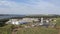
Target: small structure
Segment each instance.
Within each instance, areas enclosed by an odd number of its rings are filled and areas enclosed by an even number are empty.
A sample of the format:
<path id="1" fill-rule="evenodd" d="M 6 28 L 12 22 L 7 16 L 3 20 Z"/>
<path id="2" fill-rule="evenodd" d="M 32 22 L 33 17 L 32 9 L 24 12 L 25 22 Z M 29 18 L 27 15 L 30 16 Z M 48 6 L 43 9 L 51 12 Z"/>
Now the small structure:
<path id="1" fill-rule="evenodd" d="M 28 22 L 34 22 L 32 21 L 37 22 L 39 21 L 38 18 L 24 18 L 21 20 Z"/>
<path id="2" fill-rule="evenodd" d="M 16 25 L 28 23 L 28 22 L 21 20 L 15 19 L 11 19 L 7 22 L 5 23 L 7 24 L 11 24 Z"/>

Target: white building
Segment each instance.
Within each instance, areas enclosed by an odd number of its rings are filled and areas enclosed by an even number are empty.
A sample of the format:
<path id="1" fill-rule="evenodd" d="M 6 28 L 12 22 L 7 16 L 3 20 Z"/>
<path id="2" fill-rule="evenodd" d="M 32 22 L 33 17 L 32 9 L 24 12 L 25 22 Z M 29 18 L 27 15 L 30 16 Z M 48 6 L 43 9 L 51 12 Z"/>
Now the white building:
<path id="1" fill-rule="evenodd" d="M 22 20 L 24 21 L 31 22 L 35 21 L 35 22 L 39 21 L 38 18 L 23 18 Z"/>
<path id="2" fill-rule="evenodd" d="M 35 22 L 40 20 L 37 19 L 39 18 L 25 18 L 21 19 L 11 19 L 7 22 L 5 23 L 8 24 L 16 24 L 17 25 L 25 23 L 29 23 L 35 21 Z"/>
<path id="3" fill-rule="evenodd" d="M 19 23 L 18 19 L 11 19 L 7 22 L 5 23 L 8 24 L 14 24 L 18 25 Z"/>

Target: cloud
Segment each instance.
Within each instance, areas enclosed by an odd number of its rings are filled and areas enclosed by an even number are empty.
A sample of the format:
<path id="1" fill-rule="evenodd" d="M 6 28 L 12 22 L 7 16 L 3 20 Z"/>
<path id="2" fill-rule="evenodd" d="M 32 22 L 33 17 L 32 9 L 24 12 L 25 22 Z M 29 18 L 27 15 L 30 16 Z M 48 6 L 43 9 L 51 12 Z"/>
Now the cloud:
<path id="1" fill-rule="evenodd" d="M 9 1 L 0 1 L 0 6 L 5 7 L 5 6 L 8 7 L 14 7 L 18 6 L 15 2 Z"/>
<path id="2" fill-rule="evenodd" d="M 0 0 L 0 14 L 59 14 L 60 12 L 60 5 L 59 7 L 52 3 L 41 0 L 31 0 L 27 1 L 27 0 L 23 2 L 17 2 L 13 0 L 13 1 L 8 0 L 10 1 L 6 0 L 2 0 L 4 1 Z"/>
<path id="3" fill-rule="evenodd" d="M 58 6 L 60 6 L 60 0 L 43 0 L 49 2 Z"/>

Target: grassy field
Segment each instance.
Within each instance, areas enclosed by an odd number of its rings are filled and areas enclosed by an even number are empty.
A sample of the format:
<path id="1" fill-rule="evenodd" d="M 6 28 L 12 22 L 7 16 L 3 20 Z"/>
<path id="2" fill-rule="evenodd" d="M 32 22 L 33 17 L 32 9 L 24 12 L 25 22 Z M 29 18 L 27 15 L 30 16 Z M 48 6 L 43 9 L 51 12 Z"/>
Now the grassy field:
<path id="1" fill-rule="evenodd" d="M 58 34 L 58 30 L 57 30 L 54 28 L 50 28 L 38 27 L 34 27 L 32 28 L 19 28 L 19 31 L 18 29 L 17 34 Z M 11 26 L 6 26 L 8 27 L 0 28 L 0 34 L 11 34 L 11 31 L 9 27 Z"/>
<path id="2" fill-rule="evenodd" d="M 58 30 L 50 28 L 46 28 L 40 27 L 34 27 L 32 28 L 27 28 L 25 29 L 23 28 L 18 31 L 17 34 L 58 34 Z"/>
<path id="3" fill-rule="evenodd" d="M 7 25 L 3 27 L 0 27 L 0 34 L 11 34 L 11 27 L 10 26 L 12 25 Z"/>

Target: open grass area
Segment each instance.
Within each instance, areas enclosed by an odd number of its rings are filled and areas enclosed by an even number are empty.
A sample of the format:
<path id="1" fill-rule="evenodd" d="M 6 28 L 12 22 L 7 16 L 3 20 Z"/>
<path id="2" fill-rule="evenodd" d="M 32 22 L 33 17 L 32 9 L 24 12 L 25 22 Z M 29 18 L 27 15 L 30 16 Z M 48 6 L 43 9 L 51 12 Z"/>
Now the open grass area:
<path id="1" fill-rule="evenodd" d="M 17 34 L 58 34 L 58 30 L 52 28 L 48 28 L 40 27 L 35 27 L 31 28 L 19 28 L 19 31 L 18 29 Z M 0 29 L 0 34 L 11 34 L 10 26 L 6 26 L 1 28 Z"/>
<path id="2" fill-rule="evenodd" d="M 12 25 L 7 25 L 3 27 L 0 27 L 0 34 L 11 34 L 11 27 L 10 26 Z"/>
<path id="3" fill-rule="evenodd" d="M 16 33 L 19 34 L 58 34 L 58 30 L 50 28 L 46 28 L 38 27 L 35 27 L 31 28 L 25 28 L 27 29 L 23 28 L 21 29 Z"/>

